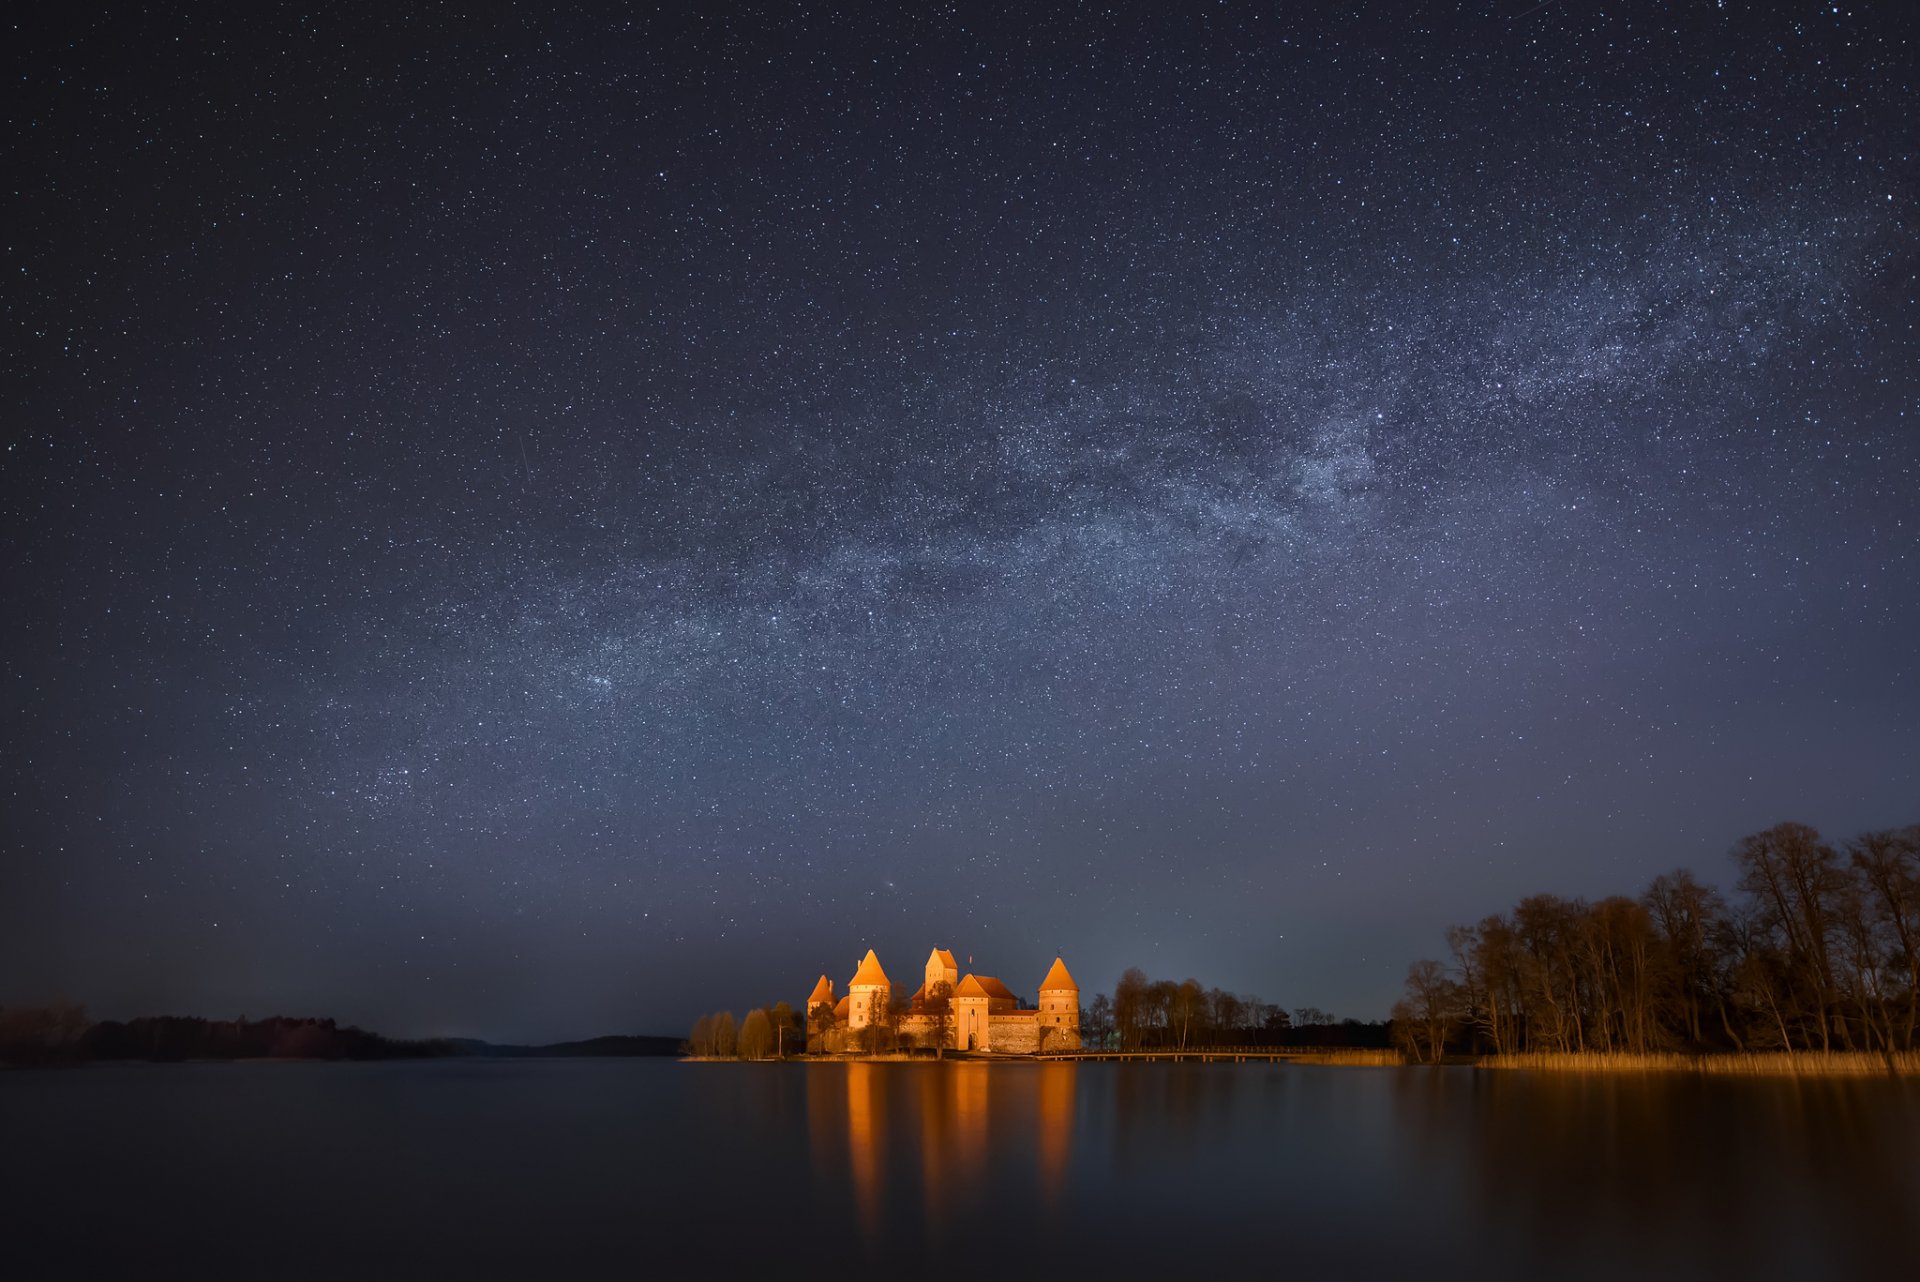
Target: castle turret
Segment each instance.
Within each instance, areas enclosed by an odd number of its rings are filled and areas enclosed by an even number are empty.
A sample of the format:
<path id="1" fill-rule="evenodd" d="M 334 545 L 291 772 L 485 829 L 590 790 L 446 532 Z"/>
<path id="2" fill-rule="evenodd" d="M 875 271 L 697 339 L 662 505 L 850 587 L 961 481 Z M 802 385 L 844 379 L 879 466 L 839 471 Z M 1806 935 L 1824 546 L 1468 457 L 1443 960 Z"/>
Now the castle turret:
<path id="1" fill-rule="evenodd" d="M 850 1005 L 848 1013 L 849 1029 L 858 1030 L 884 1016 L 891 999 L 891 984 L 873 950 L 869 949 L 849 984 Z"/>
<path id="2" fill-rule="evenodd" d="M 956 1049 L 970 1051 L 986 1051 L 990 1049 L 990 1006 L 993 998 L 976 976 L 969 974 L 954 989 L 952 1000 L 954 1027 L 954 1045 Z"/>
<path id="3" fill-rule="evenodd" d="M 1079 987 L 1058 955 L 1040 986 L 1038 1020 L 1042 1033 L 1042 1045 L 1048 1049 L 1077 1048 L 1080 1044 Z"/>
<path id="4" fill-rule="evenodd" d="M 928 1000 L 934 998 L 939 985 L 945 984 L 949 996 L 960 979 L 954 956 L 951 951 L 935 948 L 931 953 L 925 968 L 923 993 Z"/>

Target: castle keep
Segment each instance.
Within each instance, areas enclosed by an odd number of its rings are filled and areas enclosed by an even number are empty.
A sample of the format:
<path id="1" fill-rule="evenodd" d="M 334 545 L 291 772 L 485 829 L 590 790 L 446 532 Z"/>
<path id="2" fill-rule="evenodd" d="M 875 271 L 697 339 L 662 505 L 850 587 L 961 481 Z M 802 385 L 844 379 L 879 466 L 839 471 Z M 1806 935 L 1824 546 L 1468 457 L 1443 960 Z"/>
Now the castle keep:
<path id="1" fill-rule="evenodd" d="M 866 1030 L 878 1027 L 897 1034 L 901 1045 L 1012 1054 L 1080 1048 L 1079 988 L 1058 956 L 1040 983 L 1038 1007 L 1026 1007 L 1000 979 L 970 973 L 962 977 L 951 951 L 935 948 L 928 957 L 920 986 L 904 1004 L 895 1004 L 893 983 L 870 948 L 847 985 L 845 995 L 836 998 L 834 982 L 821 974 L 806 1004 L 809 1052 L 839 1053 L 862 1049 L 873 1040 Z"/>

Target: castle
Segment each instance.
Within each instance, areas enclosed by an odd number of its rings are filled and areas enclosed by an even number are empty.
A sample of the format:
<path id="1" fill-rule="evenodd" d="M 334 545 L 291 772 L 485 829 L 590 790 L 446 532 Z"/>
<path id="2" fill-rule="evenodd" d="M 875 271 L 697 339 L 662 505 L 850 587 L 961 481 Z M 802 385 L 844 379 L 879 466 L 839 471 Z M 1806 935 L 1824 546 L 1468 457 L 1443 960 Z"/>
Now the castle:
<path id="1" fill-rule="evenodd" d="M 1038 1008 L 1023 1008 L 1014 993 L 997 978 L 969 973 L 962 979 L 952 951 L 934 948 L 926 962 L 922 983 L 903 1008 L 895 1008 L 892 983 L 870 948 L 848 984 L 846 994 L 836 1000 L 834 983 L 822 973 L 806 1003 L 809 1052 L 836 1053 L 861 1049 L 875 1044 L 873 1029 L 898 1035 L 899 1044 L 1007 1054 L 1024 1054 L 1080 1048 L 1079 988 L 1059 956 L 1040 983 Z"/>

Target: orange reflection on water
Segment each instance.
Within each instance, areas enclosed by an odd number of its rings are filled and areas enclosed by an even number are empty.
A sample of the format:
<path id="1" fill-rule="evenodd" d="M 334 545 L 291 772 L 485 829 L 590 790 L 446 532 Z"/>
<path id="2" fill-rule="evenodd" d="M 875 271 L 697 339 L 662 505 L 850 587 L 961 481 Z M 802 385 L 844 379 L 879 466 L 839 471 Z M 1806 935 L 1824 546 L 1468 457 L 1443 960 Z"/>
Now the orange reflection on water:
<path id="1" fill-rule="evenodd" d="M 1041 1188 L 1050 1206 L 1057 1204 L 1065 1184 L 1072 1138 L 1077 1064 L 1051 1062 L 1039 1065 L 1039 1116 L 1037 1130 L 1038 1160 Z"/>
<path id="2" fill-rule="evenodd" d="M 1006 1192 L 989 1184 L 1012 1179 L 1018 1185 L 1030 1171 L 1045 1202 L 1057 1206 L 1068 1178 L 1073 1137 L 1077 1070 L 1072 1064 L 855 1063 L 809 1067 L 808 1106 L 816 1178 L 826 1184 L 844 1178 L 850 1186 L 860 1233 L 870 1256 L 878 1254 L 889 1218 L 906 1208 L 889 1204 L 918 1171 L 924 1224 L 934 1242 L 947 1240 L 950 1230 Z M 840 1135 L 845 1137 L 844 1171 L 840 1158 Z M 895 1153 L 908 1163 L 895 1170 Z M 918 1147 L 917 1162 L 906 1150 Z M 831 1080 L 844 1071 L 844 1084 Z"/>
<path id="3" fill-rule="evenodd" d="M 875 1098 L 884 1085 L 876 1065 L 856 1062 L 847 1065 L 846 1097 L 849 1164 L 863 1236 L 871 1249 L 878 1244 L 882 1212 L 881 1176 L 884 1159 L 884 1101 Z"/>

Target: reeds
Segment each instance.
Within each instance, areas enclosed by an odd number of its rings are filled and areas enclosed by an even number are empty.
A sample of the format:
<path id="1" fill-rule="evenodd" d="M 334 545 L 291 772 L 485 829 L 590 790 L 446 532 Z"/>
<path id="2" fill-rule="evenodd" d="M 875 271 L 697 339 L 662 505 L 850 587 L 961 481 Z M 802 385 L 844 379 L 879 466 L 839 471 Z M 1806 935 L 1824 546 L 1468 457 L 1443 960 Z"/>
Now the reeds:
<path id="1" fill-rule="evenodd" d="M 1397 1067 L 1405 1064 L 1405 1057 L 1400 1051 L 1387 1049 L 1342 1048 L 1330 1048 L 1324 1051 L 1305 1052 L 1291 1057 L 1294 1063 L 1346 1066 L 1380 1066 Z"/>
<path id="2" fill-rule="evenodd" d="M 1920 1052 L 1791 1052 L 1690 1055 L 1676 1053 L 1532 1052 L 1481 1057 L 1479 1068 L 1588 1072 L 1688 1072 L 1725 1075 L 1779 1076 L 1859 1076 L 1920 1075 Z"/>

